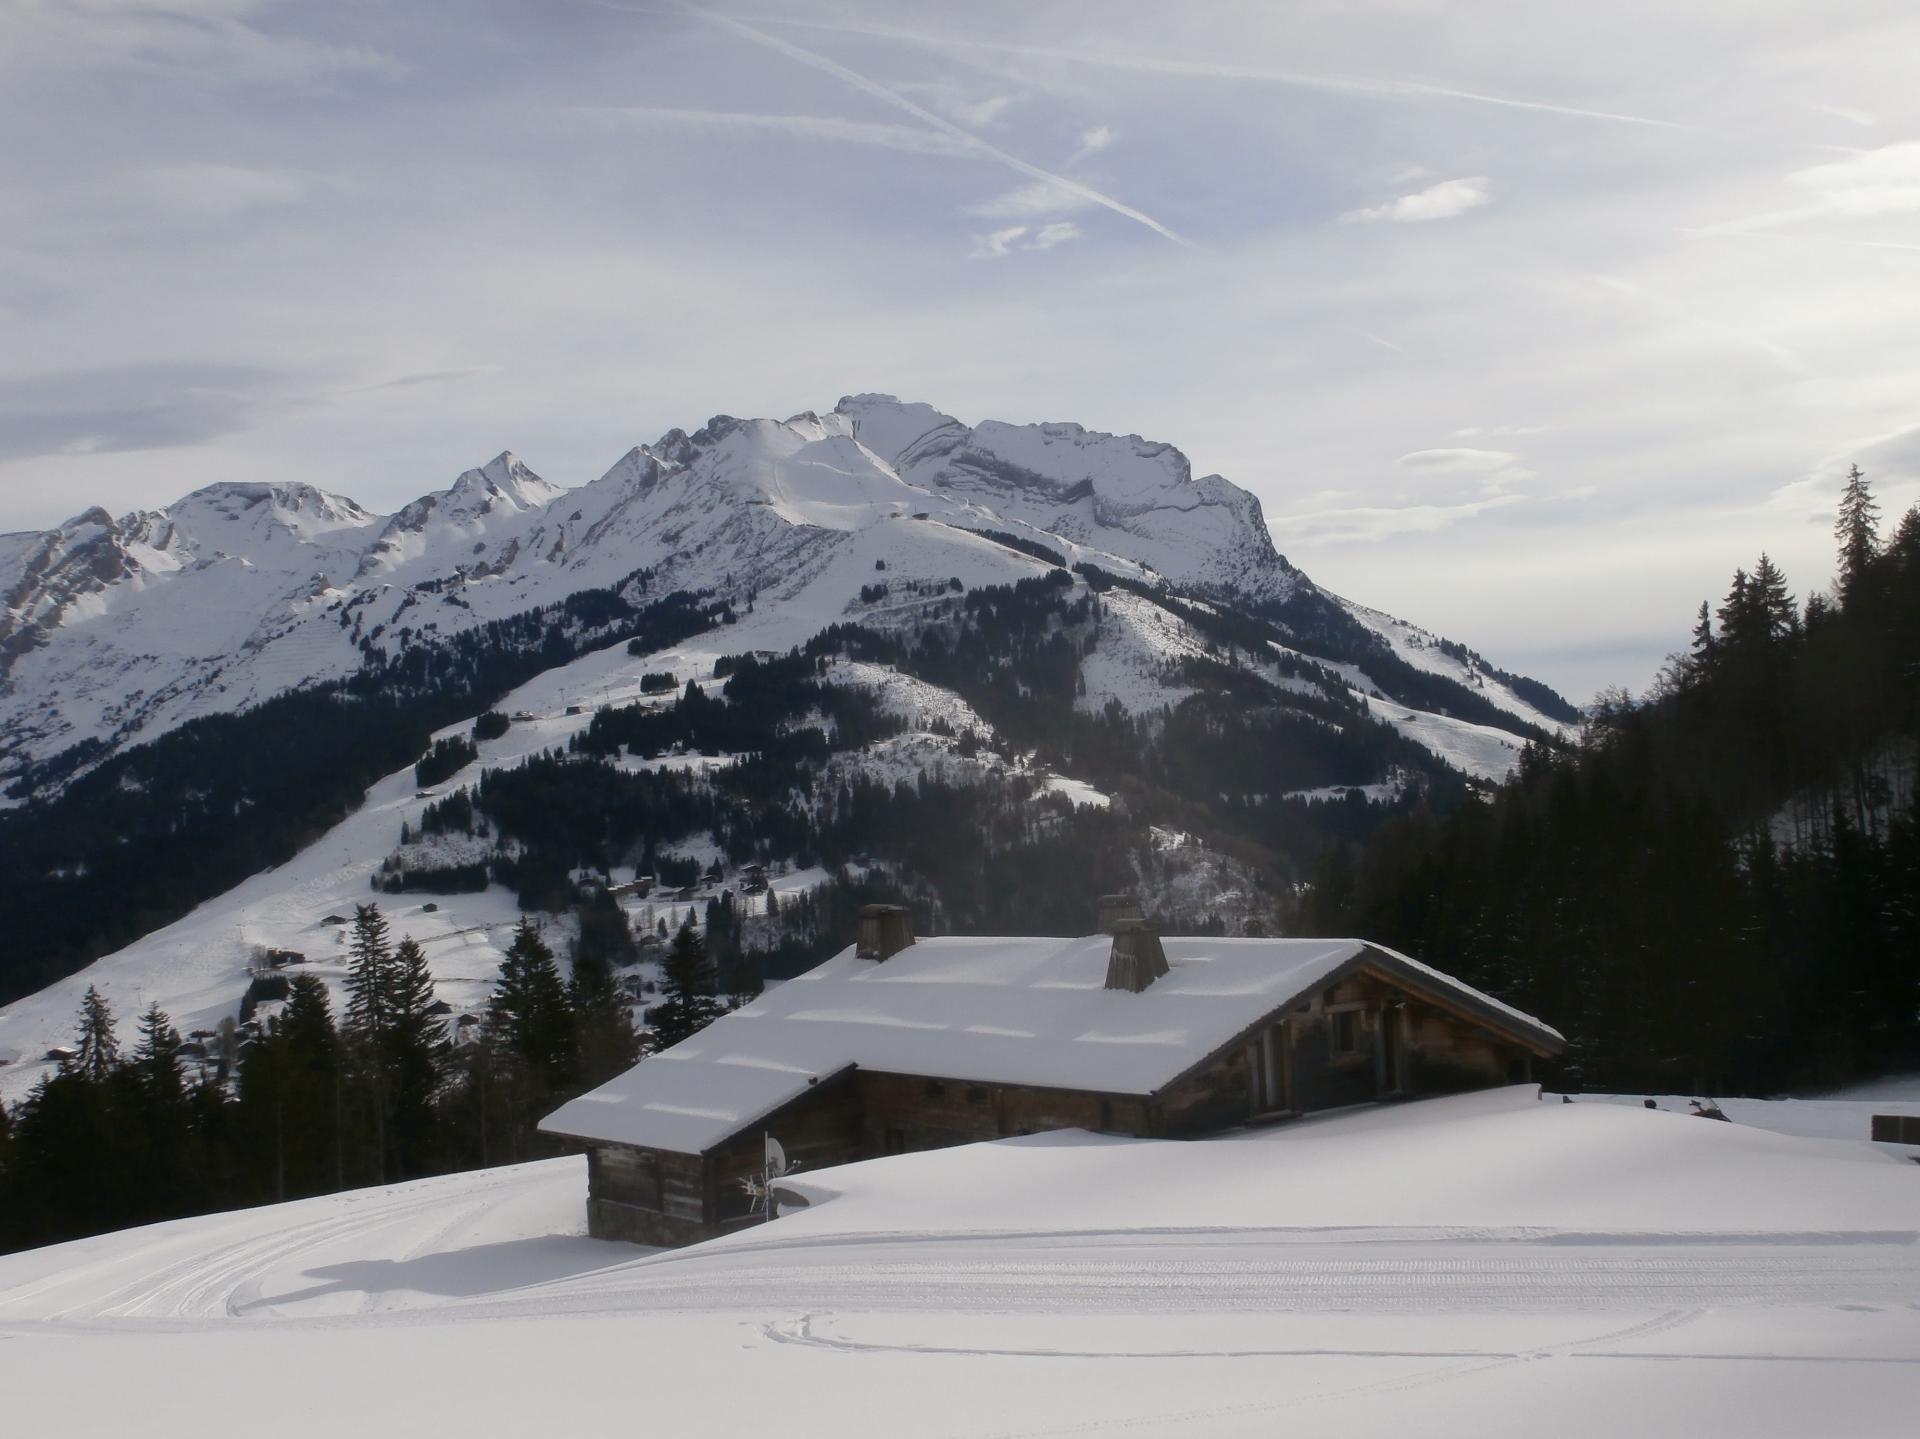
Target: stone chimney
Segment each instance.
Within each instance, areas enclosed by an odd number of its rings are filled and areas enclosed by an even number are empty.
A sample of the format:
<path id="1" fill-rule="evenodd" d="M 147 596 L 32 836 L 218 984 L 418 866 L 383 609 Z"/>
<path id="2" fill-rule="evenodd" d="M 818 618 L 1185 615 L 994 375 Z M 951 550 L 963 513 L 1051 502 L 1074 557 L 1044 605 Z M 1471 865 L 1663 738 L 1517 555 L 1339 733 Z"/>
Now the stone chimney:
<path id="1" fill-rule="evenodd" d="M 1139 900 L 1132 894 L 1120 893 L 1101 896 L 1098 902 L 1098 932 L 1111 935 L 1117 932 L 1117 926 L 1124 921 L 1144 919 Z"/>
<path id="2" fill-rule="evenodd" d="M 914 938 L 910 912 L 901 905 L 873 904 L 862 907 L 858 920 L 856 954 L 858 958 L 881 962 L 913 944 Z"/>
<path id="3" fill-rule="evenodd" d="M 1158 933 L 1153 926 L 1143 920 L 1135 918 L 1118 921 L 1114 929 L 1105 989 L 1138 993 L 1145 990 L 1159 977 L 1167 974 L 1169 969 Z"/>

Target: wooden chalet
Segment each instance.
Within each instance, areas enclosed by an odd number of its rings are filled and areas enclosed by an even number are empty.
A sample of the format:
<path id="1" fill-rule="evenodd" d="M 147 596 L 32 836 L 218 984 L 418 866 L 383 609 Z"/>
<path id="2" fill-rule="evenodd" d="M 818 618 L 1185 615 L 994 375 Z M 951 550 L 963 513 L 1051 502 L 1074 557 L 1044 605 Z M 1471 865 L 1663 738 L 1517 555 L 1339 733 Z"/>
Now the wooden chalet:
<path id="1" fill-rule="evenodd" d="M 760 1171 L 768 1135 L 802 1168 L 1069 1127 L 1136 1137 L 1193 1137 L 1333 1107 L 1527 1081 L 1532 1060 L 1560 1053 L 1564 1040 L 1551 1027 L 1410 958 L 1362 940 L 1163 938 L 1122 904 L 1103 904 L 1103 933 L 1088 938 L 914 938 L 906 910 L 877 905 L 862 913 L 860 943 L 547 1116 L 542 1131 L 582 1142 L 589 1152 L 589 1228 L 592 1235 L 669 1246 L 699 1241 L 757 1220 L 744 1180 Z"/>

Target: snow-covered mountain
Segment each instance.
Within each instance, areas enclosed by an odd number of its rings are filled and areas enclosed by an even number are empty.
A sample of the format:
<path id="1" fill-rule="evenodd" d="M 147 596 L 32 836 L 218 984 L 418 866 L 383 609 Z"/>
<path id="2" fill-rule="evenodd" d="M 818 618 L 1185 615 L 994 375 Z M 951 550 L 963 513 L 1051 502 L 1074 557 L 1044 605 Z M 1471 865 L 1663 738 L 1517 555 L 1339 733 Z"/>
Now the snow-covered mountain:
<path id="1" fill-rule="evenodd" d="M 483 707 L 513 718 L 457 771 L 457 786 L 587 744 L 601 711 L 674 700 L 648 678 L 671 674 L 723 695 L 736 657 L 783 655 L 841 624 L 868 638 L 817 653 L 818 682 L 867 694 L 898 730 L 784 771 L 785 800 L 818 835 L 850 786 L 976 785 L 1005 819 L 1027 807 L 1040 818 L 963 839 L 981 852 L 1042 840 L 1074 805 L 1124 810 L 1125 852 L 1107 873 L 1159 913 L 1236 927 L 1263 922 L 1329 838 L 1354 834 L 1432 790 L 1505 775 L 1527 740 L 1573 717 L 1559 697 L 1413 625 L 1323 592 L 1277 552 L 1255 499 L 1219 477 L 1196 478 L 1173 447 L 1061 425 L 967 425 L 930 408 L 867 394 L 782 421 L 719 419 L 632 450 L 593 483 L 563 490 L 507 453 L 387 517 L 306 485 L 219 485 L 120 520 L 94 509 L 48 534 L 0 537 L 0 746 L 9 795 L 0 901 L 21 939 L 0 1028 L 0 1097 L 17 1098 L 68 1034 L 80 993 L 97 984 L 123 1014 L 157 1001 L 186 1028 L 212 1029 L 237 1013 L 261 952 L 300 951 L 331 984 L 341 978 L 339 917 L 370 893 L 427 889 L 410 877 L 457 865 L 494 871 L 478 888 L 393 903 L 396 921 L 428 945 L 443 998 L 469 1014 L 480 1007 L 521 904 L 501 869 L 518 851 L 506 831 L 425 834 L 436 785 L 417 778 L 402 730 L 464 741 Z M 349 676 L 399 705 L 382 732 L 334 749 L 269 717 L 203 745 L 180 725 Z M 636 933 L 678 924 L 745 880 L 741 857 L 716 851 L 710 826 L 603 847 L 583 834 L 604 883 L 631 882 L 670 857 L 714 873 L 683 903 L 622 900 Z M 615 743 L 609 762 L 629 775 L 685 769 L 797 894 L 833 878 L 803 846 L 777 849 L 721 773 L 727 752 L 647 754 Z M 971 902 L 975 923 L 997 922 L 986 906 L 861 837 L 843 845 L 941 913 Z M 416 660 L 448 655 L 458 637 L 493 645 L 487 680 L 469 663 L 453 699 Z M 705 591 L 695 625 L 629 643 L 634 621 L 678 591 Z M 1042 728 L 1004 705 L 1031 683 L 1055 688 Z M 293 790 L 258 781 L 300 757 L 314 754 Z"/>
<path id="2" fill-rule="evenodd" d="M 618 586 L 644 571 L 653 592 L 682 588 L 775 604 L 801 593 L 861 531 L 902 522 L 918 528 L 916 578 L 939 579 L 956 570 L 950 550 L 983 532 L 1140 580 L 1166 581 L 1192 594 L 1271 609 L 1321 594 L 1276 551 L 1255 498 L 1217 475 L 1194 479 L 1186 457 L 1169 445 L 1062 424 L 969 426 L 928 406 L 864 394 L 782 421 L 717 417 L 691 435 L 676 430 L 625 455 L 598 479 L 572 490 L 547 483 L 509 452 L 385 517 L 351 500 L 303 485 L 217 484 L 163 509 L 114 518 L 94 508 L 50 532 L 0 537 L 0 781 L 77 744 L 101 754 L 160 734 L 197 715 L 234 711 L 306 683 L 344 677 L 371 658 L 562 599 L 584 588 Z M 1522 702 L 1503 705 L 1520 720 L 1554 723 Z"/>

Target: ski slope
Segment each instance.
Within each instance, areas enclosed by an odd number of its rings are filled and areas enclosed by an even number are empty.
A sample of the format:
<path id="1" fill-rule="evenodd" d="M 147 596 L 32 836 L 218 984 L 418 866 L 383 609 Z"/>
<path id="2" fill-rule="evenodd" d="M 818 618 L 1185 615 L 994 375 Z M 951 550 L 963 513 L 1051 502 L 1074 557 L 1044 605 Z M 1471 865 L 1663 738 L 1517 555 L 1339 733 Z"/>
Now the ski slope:
<path id="1" fill-rule="evenodd" d="M 584 1163 L 570 1158 L 150 1227 L 0 1259 L 0 1378 L 10 1433 L 184 1435 L 217 1414 L 245 1414 L 283 1434 L 585 1432 L 614 1425 L 691 1436 L 1263 1435 L 1286 1431 L 1395 1436 L 1515 1428 L 1564 1436 L 1909 1435 L 1920 1389 L 1920 1167 L 1862 1142 L 1810 1139 L 1611 1104 L 1542 1102 L 1529 1087 L 1386 1108 L 1365 1108 L 1204 1142 L 1123 1141 L 1070 1132 L 866 1162 L 797 1178 L 811 1206 L 713 1244 L 662 1253 L 583 1238 Z"/>

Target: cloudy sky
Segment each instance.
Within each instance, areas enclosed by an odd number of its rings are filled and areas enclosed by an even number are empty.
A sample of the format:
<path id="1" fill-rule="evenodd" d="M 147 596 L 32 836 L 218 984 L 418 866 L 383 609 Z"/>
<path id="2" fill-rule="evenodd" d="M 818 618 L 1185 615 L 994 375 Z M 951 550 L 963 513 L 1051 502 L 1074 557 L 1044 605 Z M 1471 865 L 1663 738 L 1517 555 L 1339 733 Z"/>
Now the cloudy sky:
<path id="1" fill-rule="evenodd" d="M 1920 16 L 1909 0 L 1582 5 L 1412 0 L 1227 4 L 730 0 L 711 6 L 562 0 L 293 4 L 256 0 L 0 0 L 0 529 L 43 528 L 86 506 L 154 507 L 213 480 L 302 479 L 388 510 L 509 446 L 554 482 L 585 483 L 632 444 L 719 413 L 782 416 L 867 389 L 927 400 L 965 419 L 1064 420 L 1166 440 L 1261 496 L 1281 550 L 1327 587 L 1441 629 L 1582 699 L 1611 681 L 1639 688 L 1734 567 L 1769 549 L 1802 594 L 1830 580 L 1830 504 L 1849 461 L 1868 469 L 1890 513 L 1920 498 Z"/>

